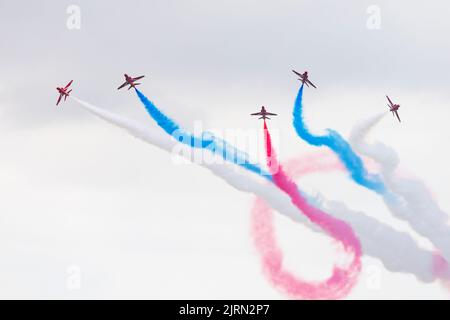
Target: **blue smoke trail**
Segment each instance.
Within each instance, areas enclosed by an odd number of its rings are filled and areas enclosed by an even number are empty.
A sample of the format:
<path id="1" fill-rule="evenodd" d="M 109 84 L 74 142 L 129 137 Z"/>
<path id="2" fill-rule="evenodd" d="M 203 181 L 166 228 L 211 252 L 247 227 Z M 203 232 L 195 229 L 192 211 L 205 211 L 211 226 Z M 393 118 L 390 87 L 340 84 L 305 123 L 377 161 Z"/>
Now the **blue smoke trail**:
<path id="1" fill-rule="evenodd" d="M 315 136 L 310 133 L 304 121 L 303 116 L 302 96 L 303 94 L 303 85 L 302 83 L 296 98 L 293 113 L 293 124 L 298 135 L 301 138 L 311 145 L 318 146 L 326 146 L 332 150 L 340 159 L 350 173 L 352 179 L 357 183 L 380 194 L 385 193 L 385 187 L 379 176 L 368 173 L 361 159 L 352 149 L 349 143 L 337 132 L 327 128 L 327 134 L 320 136 Z"/>
<path id="2" fill-rule="evenodd" d="M 244 152 L 230 145 L 225 141 L 209 133 L 205 133 L 199 138 L 184 130 L 177 124 L 158 109 L 145 95 L 135 88 L 136 93 L 150 115 L 165 132 L 173 137 L 179 142 L 187 145 L 193 148 L 198 148 L 207 149 L 216 154 L 221 156 L 225 160 L 231 162 L 268 179 L 268 180 L 272 180 L 271 175 L 257 164 L 253 164 L 249 162 L 248 155 Z"/>

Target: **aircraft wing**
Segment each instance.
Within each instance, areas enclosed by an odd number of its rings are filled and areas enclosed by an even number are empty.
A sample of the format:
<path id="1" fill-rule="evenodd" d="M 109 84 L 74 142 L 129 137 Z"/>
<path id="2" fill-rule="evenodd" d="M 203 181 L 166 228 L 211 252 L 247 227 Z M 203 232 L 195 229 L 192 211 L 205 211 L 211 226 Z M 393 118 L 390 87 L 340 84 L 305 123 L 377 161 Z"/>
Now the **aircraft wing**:
<path id="1" fill-rule="evenodd" d="M 310 85 L 316 89 L 318 88 L 310 81 L 308 79 L 307 81 Z"/>
<path id="2" fill-rule="evenodd" d="M 137 77 L 131 79 L 134 81 L 144 78 L 146 76 L 141 76 Z"/>
<path id="3" fill-rule="evenodd" d="M 61 93 L 57 101 L 56 106 L 57 104 L 57 107 L 60 102 L 62 98 L 62 94 Z"/>
<path id="4" fill-rule="evenodd" d="M 66 89 L 72 84 L 73 80 L 71 80 L 66 86 L 64 89 Z"/>
<path id="5" fill-rule="evenodd" d="M 119 90 L 125 87 L 128 83 L 129 82 L 125 82 L 120 86 L 118 87 L 118 91 Z"/>
<path id="6" fill-rule="evenodd" d="M 256 112 L 258 113 L 255 113 L 249 114 L 253 116 L 264 115 L 260 112 Z"/>
<path id="7" fill-rule="evenodd" d="M 401 121 L 399 115 L 397 111 L 395 111 L 395 115 L 396 115 L 399 121 L 400 123 Z"/>
<path id="8" fill-rule="evenodd" d="M 303 75 L 299 73 L 294 70 L 291 71 L 296 74 L 298 76 L 302 78 L 303 76 Z"/>
<path id="9" fill-rule="evenodd" d="M 386 96 L 386 97 L 390 104 L 393 105 L 393 103 L 387 95 Z"/>
<path id="10" fill-rule="evenodd" d="M 276 115 L 278 114 L 266 112 L 265 115 L 277 116 Z"/>

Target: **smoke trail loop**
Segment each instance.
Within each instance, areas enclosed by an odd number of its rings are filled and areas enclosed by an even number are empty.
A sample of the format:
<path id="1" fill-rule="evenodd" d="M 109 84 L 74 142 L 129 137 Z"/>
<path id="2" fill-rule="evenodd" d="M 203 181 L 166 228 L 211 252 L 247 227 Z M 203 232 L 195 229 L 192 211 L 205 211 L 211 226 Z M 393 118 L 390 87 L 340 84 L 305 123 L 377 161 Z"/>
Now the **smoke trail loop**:
<path id="1" fill-rule="evenodd" d="M 340 298 L 347 294 L 356 283 L 361 267 L 361 249 L 360 244 L 351 227 L 344 222 L 329 215 L 317 208 L 310 206 L 306 200 L 298 191 L 297 185 L 285 174 L 283 169 L 278 162 L 276 153 L 272 146 L 270 133 L 264 120 L 264 133 L 266 149 L 267 165 L 272 176 L 274 183 L 289 196 L 293 204 L 311 221 L 319 226 L 329 235 L 340 243 L 346 253 L 353 257 L 349 266 L 345 268 L 334 266 L 332 276 L 328 279 L 320 283 L 313 284 L 297 279 L 290 274 L 284 271 L 281 267 L 281 252 L 274 244 L 273 235 L 265 233 L 272 245 L 266 252 L 263 247 L 259 248 L 263 253 L 262 258 L 267 259 L 270 257 L 269 261 L 265 261 L 266 271 L 274 284 L 291 295 L 297 298 L 318 299 L 332 299 Z M 258 241 L 256 245 L 261 245 Z M 254 210 L 262 210 L 257 208 Z"/>

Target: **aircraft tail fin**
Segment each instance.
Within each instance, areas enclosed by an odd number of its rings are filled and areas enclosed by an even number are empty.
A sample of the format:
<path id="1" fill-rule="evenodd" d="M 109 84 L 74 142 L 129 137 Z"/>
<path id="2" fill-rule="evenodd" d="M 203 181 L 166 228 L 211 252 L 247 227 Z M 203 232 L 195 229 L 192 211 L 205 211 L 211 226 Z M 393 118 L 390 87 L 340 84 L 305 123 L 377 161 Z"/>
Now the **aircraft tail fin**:
<path id="1" fill-rule="evenodd" d="M 64 100 L 65 102 L 67 98 L 72 90 L 70 90 L 67 92 L 68 93 L 64 95 Z"/>

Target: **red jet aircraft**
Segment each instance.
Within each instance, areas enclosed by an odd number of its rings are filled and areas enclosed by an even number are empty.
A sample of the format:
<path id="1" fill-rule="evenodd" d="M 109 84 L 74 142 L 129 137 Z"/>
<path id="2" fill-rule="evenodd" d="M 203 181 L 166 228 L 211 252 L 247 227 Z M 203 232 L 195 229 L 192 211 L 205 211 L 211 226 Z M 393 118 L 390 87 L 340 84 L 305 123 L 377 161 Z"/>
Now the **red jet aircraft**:
<path id="1" fill-rule="evenodd" d="M 57 101 L 56 105 L 58 106 L 58 105 L 64 95 L 64 101 L 66 101 L 66 99 L 69 95 L 72 90 L 71 88 L 68 92 L 67 90 L 70 86 L 72 84 L 73 80 L 71 80 L 64 88 L 58 87 L 56 88 L 58 92 L 60 95 Z"/>
<path id="2" fill-rule="evenodd" d="M 131 77 L 126 74 L 124 74 L 125 78 L 126 81 L 120 86 L 119 85 L 118 90 L 123 88 L 128 85 L 129 85 L 128 91 L 129 90 L 132 88 L 136 88 L 134 87 L 141 84 L 142 83 L 136 83 L 134 82 L 140 79 L 144 78 L 144 76 L 134 77 L 136 78 Z"/>
<path id="3" fill-rule="evenodd" d="M 398 113 L 398 109 L 400 108 L 400 105 L 398 104 L 394 104 L 386 94 L 386 97 L 389 103 L 388 106 L 394 117 L 394 113 L 395 115 L 399 121 L 400 123 L 401 121 Z"/>
<path id="4" fill-rule="evenodd" d="M 294 70 L 291 70 L 300 78 L 297 80 L 301 80 L 302 82 L 302 84 L 306 84 L 309 88 L 309 85 L 317 89 L 315 85 L 308 79 L 308 72 L 306 71 L 302 74 L 299 73 Z"/>
<path id="5" fill-rule="evenodd" d="M 270 119 L 270 118 L 266 116 L 275 116 L 278 114 L 272 113 L 267 112 L 264 106 L 262 106 L 261 109 L 261 111 L 256 113 L 252 113 L 251 116 L 262 116 L 258 119 Z"/>

